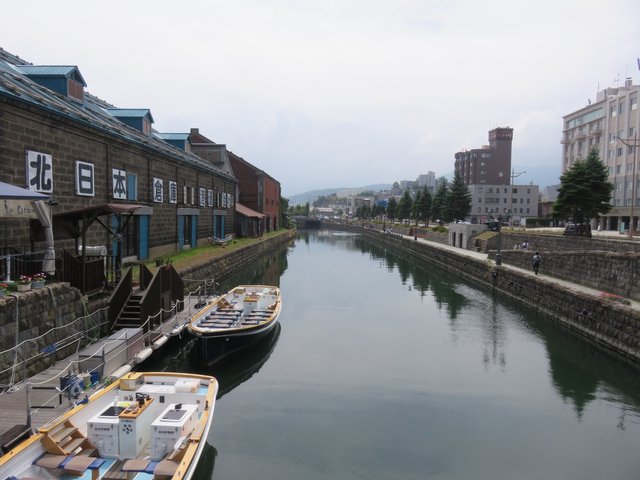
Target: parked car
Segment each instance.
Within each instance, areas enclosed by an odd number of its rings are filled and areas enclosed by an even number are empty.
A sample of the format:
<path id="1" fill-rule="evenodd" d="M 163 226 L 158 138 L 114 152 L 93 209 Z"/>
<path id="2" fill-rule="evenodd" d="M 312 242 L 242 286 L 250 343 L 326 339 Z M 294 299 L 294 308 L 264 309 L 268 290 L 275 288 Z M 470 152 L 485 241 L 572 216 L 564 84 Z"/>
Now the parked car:
<path id="1" fill-rule="evenodd" d="M 565 228 L 564 233 L 563 231 L 563 236 L 584 236 L 590 238 L 592 237 L 591 227 L 590 224 L 584 224 L 568 223 Z"/>

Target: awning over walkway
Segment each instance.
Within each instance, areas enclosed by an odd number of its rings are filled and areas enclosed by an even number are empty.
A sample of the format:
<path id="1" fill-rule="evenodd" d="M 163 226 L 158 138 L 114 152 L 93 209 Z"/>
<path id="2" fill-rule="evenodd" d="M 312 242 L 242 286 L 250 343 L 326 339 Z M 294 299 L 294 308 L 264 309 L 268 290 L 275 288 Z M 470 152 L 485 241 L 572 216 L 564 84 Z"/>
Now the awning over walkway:
<path id="1" fill-rule="evenodd" d="M 54 233 L 56 238 L 71 238 L 76 239 L 82 236 L 96 220 L 107 230 L 112 233 L 121 233 L 119 232 L 112 232 L 112 229 L 100 220 L 99 217 L 110 214 L 125 215 L 131 214 L 144 205 L 132 204 L 119 204 L 109 203 L 63 212 L 54 213 L 53 218 Z M 36 239 L 39 235 L 35 234 Z"/>
<path id="2" fill-rule="evenodd" d="M 253 210 L 239 203 L 236 203 L 236 212 L 243 216 L 251 218 L 256 218 L 261 219 L 266 217 L 267 216 L 263 214 Z"/>

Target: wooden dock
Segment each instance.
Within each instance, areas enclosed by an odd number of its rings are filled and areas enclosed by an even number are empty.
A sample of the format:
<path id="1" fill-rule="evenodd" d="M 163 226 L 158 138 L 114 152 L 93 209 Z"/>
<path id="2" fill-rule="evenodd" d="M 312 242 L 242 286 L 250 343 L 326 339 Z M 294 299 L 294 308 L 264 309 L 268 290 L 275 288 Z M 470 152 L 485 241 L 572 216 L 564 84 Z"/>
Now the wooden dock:
<path id="1" fill-rule="evenodd" d="M 65 392 L 60 392 L 61 384 L 61 377 L 65 377 L 69 371 L 75 371 L 79 355 L 83 352 L 78 352 L 30 378 L 28 382 L 22 382 L 0 394 L 0 449 L 4 452 L 8 451 L 17 441 L 28 436 L 29 426 L 34 430 L 46 424 L 59 416 L 79 401 L 99 388 L 100 384 L 88 388 L 77 398 L 73 398 Z M 189 296 L 185 299 L 185 309 L 163 322 L 159 329 L 154 330 L 157 335 L 161 334 L 169 338 L 184 332 L 178 327 L 186 325 L 190 318 L 198 309 L 199 297 Z M 161 345 L 151 355 L 157 355 L 162 349 Z"/>

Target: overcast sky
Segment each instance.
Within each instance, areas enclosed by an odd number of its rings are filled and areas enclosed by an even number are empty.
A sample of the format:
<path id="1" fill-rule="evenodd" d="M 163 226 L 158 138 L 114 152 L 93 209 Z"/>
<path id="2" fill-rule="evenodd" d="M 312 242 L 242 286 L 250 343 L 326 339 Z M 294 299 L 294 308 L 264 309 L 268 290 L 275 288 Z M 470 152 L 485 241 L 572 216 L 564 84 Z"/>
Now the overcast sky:
<path id="1" fill-rule="evenodd" d="M 415 178 L 432 170 L 439 176 L 452 174 L 455 152 L 488 144 L 487 131 L 498 126 L 514 128 L 512 165 L 516 172 L 527 171 L 515 183 L 535 183 L 544 186 L 559 182 L 561 159 L 562 116 L 581 108 L 604 87 L 622 85 L 626 76 L 639 84 L 640 74 L 636 60 L 640 55 L 640 3 L 636 0 L 539 0 L 535 1 L 451 0 L 336 0 L 118 1 L 69 1 L 33 0 L 4 4 L 0 47 L 37 65 L 78 65 L 91 93 L 121 108 L 150 108 L 159 132 L 187 132 L 193 127 L 281 181 L 284 196 L 330 187 L 355 187 Z"/>

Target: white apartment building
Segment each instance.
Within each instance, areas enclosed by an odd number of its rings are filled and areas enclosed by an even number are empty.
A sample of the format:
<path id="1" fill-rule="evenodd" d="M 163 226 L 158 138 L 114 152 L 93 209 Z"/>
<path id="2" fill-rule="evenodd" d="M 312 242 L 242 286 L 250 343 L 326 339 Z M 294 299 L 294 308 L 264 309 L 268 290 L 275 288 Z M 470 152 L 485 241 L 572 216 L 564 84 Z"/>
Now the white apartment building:
<path id="1" fill-rule="evenodd" d="M 435 182 L 436 178 L 435 176 L 435 172 L 430 171 L 426 174 L 422 174 L 418 176 L 417 181 L 419 187 L 424 189 L 425 185 L 428 189 L 428 190 L 433 191 L 435 187 Z"/>
<path id="2" fill-rule="evenodd" d="M 591 148 L 596 148 L 609 173 L 609 180 L 614 186 L 611 202 L 613 209 L 601 219 L 600 228 L 608 230 L 620 230 L 622 226 L 627 229 L 633 216 L 634 231 L 638 229 L 638 217 L 640 213 L 640 185 L 637 179 L 637 147 L 640 140 L 638 129 L 640 122 L 640 111 L 638 107 L 639 85 L 632 85 L 632 78 L 627 78 L 623 87 L 608 88 L 597 93 L 596 101 L 570 114 L 563 117 L 562 158 L 562 171 L 569 169 L 577 159 L 586 159 Z"/>
<path id="3" fill-rule="evenodd" d="M 483 223 L 499 216 L 509 219 L 512 225 L 524 225 L 527 218 L 538 218 L 538 207 L 539 189 L 538 185 L 496 185 L 476 184 L 468 186 L 471 197 L 471 206 L 470 219 L 471 223 Z"/>

